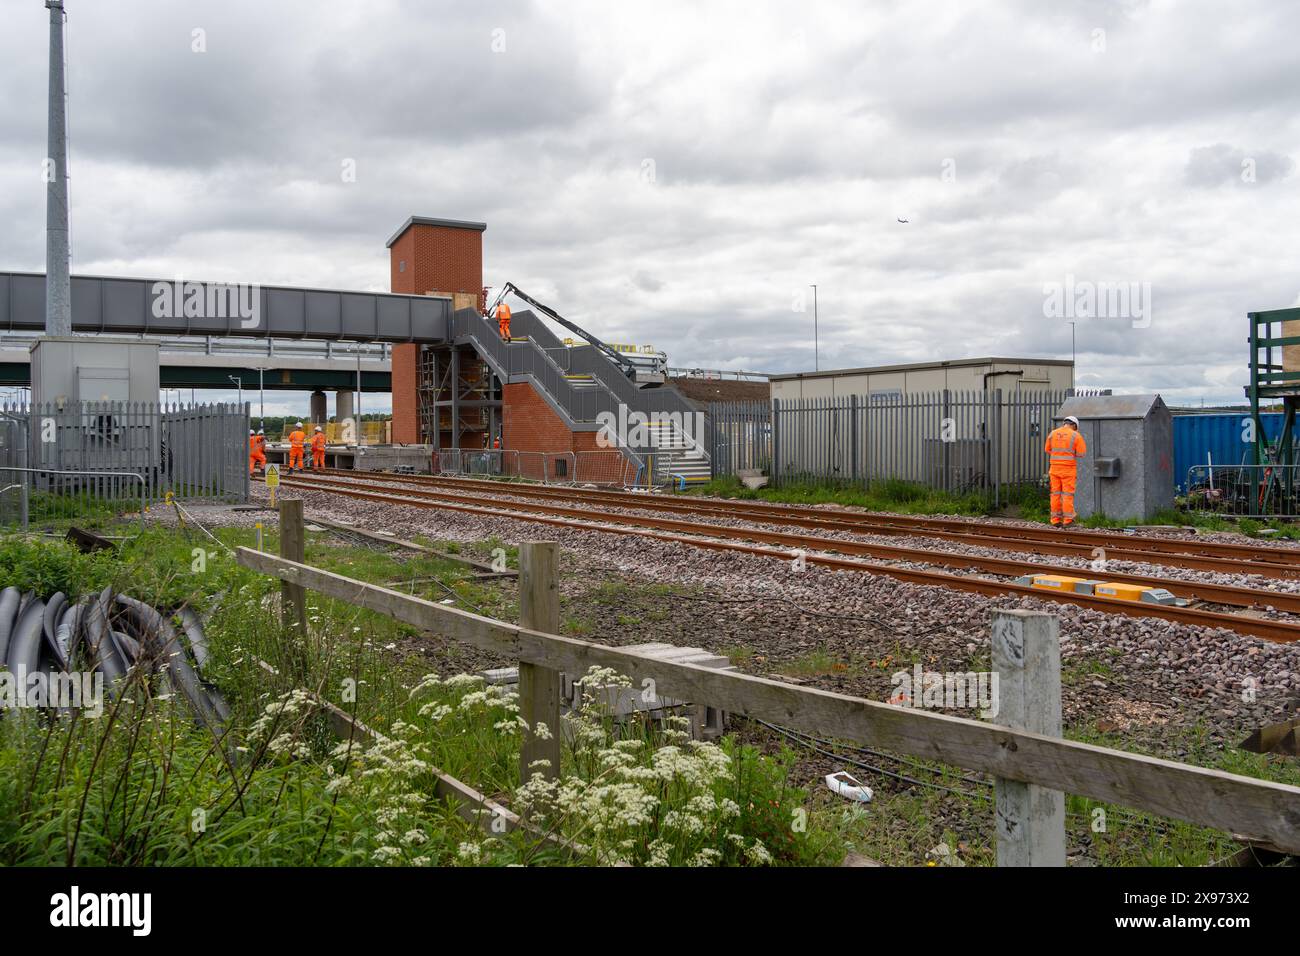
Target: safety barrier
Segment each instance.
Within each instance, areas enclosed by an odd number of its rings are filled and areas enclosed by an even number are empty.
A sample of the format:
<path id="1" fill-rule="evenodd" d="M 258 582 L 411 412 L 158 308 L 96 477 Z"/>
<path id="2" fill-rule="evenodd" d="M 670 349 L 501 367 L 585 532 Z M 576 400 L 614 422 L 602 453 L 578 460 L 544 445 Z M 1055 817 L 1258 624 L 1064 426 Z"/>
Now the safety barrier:
<path id="1" fill-rule="evenodd" d="M 137 512 L 142 532 L 145 512 L 148 483 L 142 474 L 127 472 L 86 471 L 0 466 L 0 524 L 0 528 L 28 531 L 32 523 L 80 520 L 100 514 L 119 514 L 129 510 Z"/>
<path id="2" fill-rule="evenodd" d="M 323 423 L 322 428 L 328 443 L 348 445 L 369 445 L 390 443 L 391 421 L 361 421 L 359 427 L 352 418 L 337 422 Z"/>
<path id="3" fill-rule="evenodd" d="M 1300 516 L 1300 476 L 1297 465 L 1231 465 L 1223 466 L 1203 464 L 1189 467 L 1187 481 L 1186 509 L 1191 512 L 1229 516 L 1247 516 L 1264 518 Z"/>
<path id="4" fill-rule="evenodd" d="M 632 453 L 619 449 L 584 450 L 575 454 L 574 483 L 630 487 L 649 481 L 644 463 Z"/>
<path id="5" fill-rule="evenodd" d="M 522 479 L 549 483 L 565 484 L 573 482 L 576 464 L 574 452 L 532 452 L 518 451 L 514 475 Z"/>

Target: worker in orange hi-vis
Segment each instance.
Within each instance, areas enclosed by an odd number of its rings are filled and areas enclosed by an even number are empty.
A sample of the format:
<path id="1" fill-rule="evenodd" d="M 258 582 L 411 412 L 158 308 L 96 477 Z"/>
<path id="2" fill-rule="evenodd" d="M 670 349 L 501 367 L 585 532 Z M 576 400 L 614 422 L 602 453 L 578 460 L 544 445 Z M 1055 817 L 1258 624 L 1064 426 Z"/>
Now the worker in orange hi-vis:
<path id="1" fill-rule="evenodd" d="M 303 423 L 299 421 L 289 436 L 290 447 L 289 458 L 289 471 L 304 469 L 304 443 L 306 439 L 306 435 L 303 430 Z"/>
<path id="2" fill-rule="evenodd" d="M 325 460 L 326 437 L 321 426 L 316 426 L 311 440 L 312 464 L 312 469 L 325 468 Z"/>
<path id="3" fill-rule="evenodd" d="M 511 338 L 510 331 L 510 326 L 511 312 L 508 306 L 504 303 L 500 303 L 497 307 L 496 311 L 500 335 L 502 339 L 507 341 Z"/>
<path id="4" fill-rule="evenodd" d="M 265 446 L 265 437 L 264 430 L 259 429 L 255 435 L 250 429 L 249 471 L 251 476 L 257 466 L 264 472 L 266 465 Z"/>
<path id="5" fill-rule="evenodd" d="M 1051 524 L 1062 528 L 1071 525 L 1075 518 L 1074 496 L 1076 491 L 1078 463 L 1087 450 L 1085 441 L 1078 431 L 1079 425 L 1078 419 L 1073 416 L 1067 416 L 1063 424 L 1048 435 L 1045 450 L 1049 457 L 1049 476 L 1051 496 Z"/>

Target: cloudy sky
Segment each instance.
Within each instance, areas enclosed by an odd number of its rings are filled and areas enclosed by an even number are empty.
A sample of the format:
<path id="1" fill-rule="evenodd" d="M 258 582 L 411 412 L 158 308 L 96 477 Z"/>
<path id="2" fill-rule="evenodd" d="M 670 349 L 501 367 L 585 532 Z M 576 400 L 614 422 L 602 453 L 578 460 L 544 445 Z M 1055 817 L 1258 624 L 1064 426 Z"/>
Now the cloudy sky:
<path id="1" fill-rule="evenodd" d="M 1038 2 L 797 3 L 421 2 L 414 0 L 67 0 L 73 272 L 386 290 L 387 238 L 409 214 L 485 220 L 485 281 L 514 282 L 609 340 L 654 343 L 674 364 L 781 372 L 814 366 L 810 283 L 818 284 L 822 368 L 989 355 L 1070 357 L 1070 315 L 1050 315 L 1053 283 L 1079 291 L 1118 282 L 1137 292 L 1121 314 L 1076 314 L 1080 385 L 1160 391 L 1172 402 L 1240 401 L 1246 376 L 1245 312 L 1300 303 L 1299 232 L 1300 3 Z M 41 0 L 0 1 L 0 269 L 43 270 L 47 14 Z"/>

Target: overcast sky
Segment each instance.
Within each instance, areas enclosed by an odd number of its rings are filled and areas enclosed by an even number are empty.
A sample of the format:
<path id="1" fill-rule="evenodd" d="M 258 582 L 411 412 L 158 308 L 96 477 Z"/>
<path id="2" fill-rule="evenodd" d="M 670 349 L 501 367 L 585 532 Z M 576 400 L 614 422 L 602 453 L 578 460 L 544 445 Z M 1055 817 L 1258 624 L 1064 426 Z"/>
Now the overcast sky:
<path id="1" fill-rule="evenodd" d="M 387 290 L 387 237 L 411 214 L 485 221 L 485 281 L 514 282 L 608 340 L 655 344 L 677 365 L 787 372 L 813 368 L 811 284 L 818 283 L 822 368 L 992 355 L 1070 357 L 1070 317 L 1045 315 L 1048 283 L 1136 283 L 1139 296 L 1121 316 L 1077 316 L 1079 384 L 1161 392 L 1172 402 L 1240 401 L 1246 377 L 1245 312 L 1298 304 L 1300 105 L 1300 4 L 1186 2 L 816 3 L 417 2 L 413 0 L 67 0 L 73 272 Z M 44 270 L 47 15 L 42 0 L 0 0 L 0 270 Z"/>

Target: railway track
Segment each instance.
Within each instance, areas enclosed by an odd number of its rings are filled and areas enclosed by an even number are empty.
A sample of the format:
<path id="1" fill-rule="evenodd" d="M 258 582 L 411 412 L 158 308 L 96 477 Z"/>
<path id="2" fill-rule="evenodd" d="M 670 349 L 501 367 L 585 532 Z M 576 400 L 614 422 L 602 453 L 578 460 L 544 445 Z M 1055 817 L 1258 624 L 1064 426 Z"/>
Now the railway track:
<path id="1" fill-rule="evenodd" d="M 594 521 L 590 508 L 574 508 L 548 502 L 493 501 L 493 507 L 483 503 L 484 484 L 494 486 L 499 494 L 512 494 L 514 487 L 478 481 L 477 496 L 375 485 L 376 476 L 368 476 L 362 486 L 354 473 L 351 482 L 333 477 L 281 477 L 282 486 L 304 490 L 313 490 L 391 504 L 447 510 L 605 533 L 639 536 L 715 550 L 742 552 L 789 561 L 793 553 L 764 545 L 779 544 L 801 551 L 826 551 L 938 564 L 962 562 L 961 567 L 1002 568 L 993 573 L 1023 574 L 1028 567 L 1020 562 L 914 549 L 903 549 L 843 540 L 709 524 L 678 519 L 616 514 L 600 515 L 605 523 Z M 1300 624 L 1195 608 L 1121 601 L 1077 593 L 1056 592 L 988 578 L 901 567 L 846 557 L 814 553 L 803 555 L 807 563 L 836 569 L 878 574 L 917 584 L 941 586 L 992 596 L 1027 596 L 1137 617 L 1154 617 L 1197 626 L 1227 629 L 1281 643 L 1300 641 Z M 1231 586 L 1141 578 L 1141 583 L 1202 595 L 1201 599 L 1248 608 L 1266 603 L 1280 609 L 1279 598 L 1294 608 L 1294 596 Z M 909 553 L 905 559 L 896 557 L 901 550 Z"/>
<path id="2" fill-rule="evenodd" d="M 679 514 L 716 517 L 849 533 L 933 538 L 937 540 L 1042 555 L 1097 559 L 1100 547 L 1107 559 L 1237 575 L 1253 574 L 1287 580 L 1300 580 L 1300 553 L 1254 549 L 1217 542 L 1173 541 L 1144 537 L 1015 528 L 1008 526 L 976 526 L 971 522 L 845 513 L 830 515 L 824 510 L 765 506 L 752 508 L 753 503 L 721 504 L 720 500 L 692 501 L 653 495 L 503 483 L 499 481 L 386 474 L 376 480 L 426 489 L 443 488 L 552 501 L 570 501 Z M 328 469 L 322 476 L 336 479 L 361 480 L 355 472 Z M 1165 547 L 1158 550 L 1148 547 L 1151 542 Z M 1023 529 L 1030 537 L 1016 536 Z M 948 530 L 948 526 L 959 526 L 962 530 Z M 1072 539 L 1088 536 L 1084 543 Z"/>

